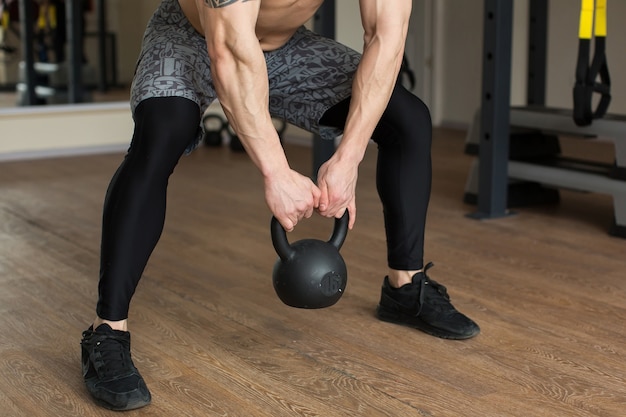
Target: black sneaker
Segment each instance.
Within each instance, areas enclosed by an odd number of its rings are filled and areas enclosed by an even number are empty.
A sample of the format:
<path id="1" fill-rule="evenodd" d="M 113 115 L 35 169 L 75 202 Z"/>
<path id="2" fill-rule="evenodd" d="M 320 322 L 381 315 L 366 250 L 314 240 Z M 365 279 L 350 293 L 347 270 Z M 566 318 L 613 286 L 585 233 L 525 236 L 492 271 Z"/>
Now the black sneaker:
<path id="1" fill-rule="evenodd" d="M 480 328 L 475 322 L 456 310 L 450 302 L 450 298 L 445 287 L 432 280 L 427 276 L 426 271 L 434 265 L 430 262 L 422 272 L 416 273 L 412 279 L 412 283 L 404 285 L 397 289 L 390 286 L 388 277 L 385 277 L 382 289 L 380 302 L 377 308 L 377 317 L 381 320 L 413 327 L 434 336 L 447 339 L 467 339 L 475 336 L 480 332 Z"/>
<path id="2" fill-rule="evenodd" d="M 135 409 L 148 405 L 151 401 L 151 395 L 143 379 L 132 362 L 130 350 L 130 333 L 111 329 L 110 325 L 102 324 L 93 331 L 93 326 L 84 332 L 81 343 L 82 351 L 82 365 L 83 375 L 87 389 L 97 403 L 105 408 L 118 411 Z"/>

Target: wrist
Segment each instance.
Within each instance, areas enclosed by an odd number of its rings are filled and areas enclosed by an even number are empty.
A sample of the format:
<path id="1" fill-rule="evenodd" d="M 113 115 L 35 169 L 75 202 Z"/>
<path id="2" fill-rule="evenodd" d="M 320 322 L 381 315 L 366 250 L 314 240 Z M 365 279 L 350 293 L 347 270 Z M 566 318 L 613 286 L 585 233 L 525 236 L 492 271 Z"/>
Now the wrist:
<path id="1" fill-rule="evenodd" d="M 286 172 L 290 170 L 289 164 L 284 154 L 275 158 L 271 158 L 267 159 L 266 163 L 260 163 L 259 168 L 261 174 L 265 180 L 269 180 L 278 176 L 282 175 Z"/>
<path id="2" fill-rule="evenodd" d="M 334 157 L 339 161 L 355 164 L 360 164 L 364 157 L 368 141 L 363 144 L 356 141 L 349 141 L 344 137 L 335 152 Z"/>

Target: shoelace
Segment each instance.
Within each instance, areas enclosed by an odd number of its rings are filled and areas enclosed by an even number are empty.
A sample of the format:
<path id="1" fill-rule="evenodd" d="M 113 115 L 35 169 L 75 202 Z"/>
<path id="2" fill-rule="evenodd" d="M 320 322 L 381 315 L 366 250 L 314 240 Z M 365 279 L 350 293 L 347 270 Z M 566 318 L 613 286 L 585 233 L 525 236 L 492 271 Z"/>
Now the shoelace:
<path id="1" fill-rule="evenodd" d="M 424 268 L 423 272 L 424 276 L 420 283 L 420 306 L 424 305 L 423 304 L 423 299 L 426 285 L 427 285 L 434 289 L 441 297 L 431 297 L 429 301 L 433 304 L 443 305 L 447 305 L 450 298 L 447 292 L 447 288 L 443 285 L 429 278 L 427 274 L 428 269 L 429 269 L 435 265 L 430 261 Z"/>
<path id="2" fill-rule="evenodd" d="M 128 348 L 126 340 L 119 336 L 110 334 L 105 336 L 96 336 L 96 340 L 94 344 L 94 348 L 100 355 L 99 365 L 96 365 L 98 372 L 102 376 L 116 376 L 122 371 L 128 371 L 131 367 L 131 361 L 130 352 Z"/>
<path id="3" fill-rule="evenodd" d="M 413 285 L 419 285 L 419 291 L 417 300 L 412 301 L 410 305 L 404 304 L 396 300 L 392 300 L 402 310 L 407 314 L 411 314 L 417 317 L 421 314 L 425 301 L 427 289 L 427 286 L 436 291 L 434 293 L 429 291 L 428 304 L 431 306 L 443 306 L 449 308 L 450 304 L 449 303 L 450 298 L 447 292 L 447 288 L 443 285 L 429 278 L 426 272 L 435 265 L 431 261 L 423 268 L 422 275 L 418 280 L 414 278 Z"/>

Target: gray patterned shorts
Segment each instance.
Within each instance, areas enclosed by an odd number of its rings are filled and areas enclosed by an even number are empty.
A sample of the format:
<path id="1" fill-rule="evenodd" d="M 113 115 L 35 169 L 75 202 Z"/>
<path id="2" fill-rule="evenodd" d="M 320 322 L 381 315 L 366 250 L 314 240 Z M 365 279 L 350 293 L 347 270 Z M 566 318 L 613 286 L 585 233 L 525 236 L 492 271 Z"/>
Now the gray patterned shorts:
<path id="1" fill-rule="evenodd" d="M 361 57 L 359 53 L 333 40 L 320 36 L 301 26 L 286 44 L 277 50 L 265 52 L 269 80 L 270 98 L 269 106 L 271 115 L 311 132 L 317 133 L 325 139 L 333 139 L 342 132 L 337 129 L 319 125 L 319 120 L 327 109 L 350 96 L 353 76 Z M 133 111 L 141 101 L 154 97 L 169 97 L 174 96 L 187 98 L 197 103 L 202 114 L 217 97 L 213 85 L 205 39 L 191 25 L 183 13 L 177 0 L 163 0 L 151 19 L 146 29 L 134 79 L 131 88 L 131 107 Z"/>

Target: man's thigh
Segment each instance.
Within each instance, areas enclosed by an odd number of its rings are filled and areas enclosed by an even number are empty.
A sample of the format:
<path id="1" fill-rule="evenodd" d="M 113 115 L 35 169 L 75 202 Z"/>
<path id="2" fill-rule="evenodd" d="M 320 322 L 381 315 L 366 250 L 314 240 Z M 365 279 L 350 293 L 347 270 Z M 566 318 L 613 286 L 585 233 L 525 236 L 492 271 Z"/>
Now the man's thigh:
<path id="1" fill-rule="evenodd" d="M 333 139 L 342 132 L 335 128 L 319 126 L 319 120 L 328 109 L 351 95 L 352 80 L 361 57 L 359 53 L 333 40 L 318 35 L 301 27 L 287 44 L 277 50 L 265 53 L 270 85 L 270 111 L 273 116 L 284 119 L 290 123 L 312 132 L 318 133 L 326 139 Z"/>

